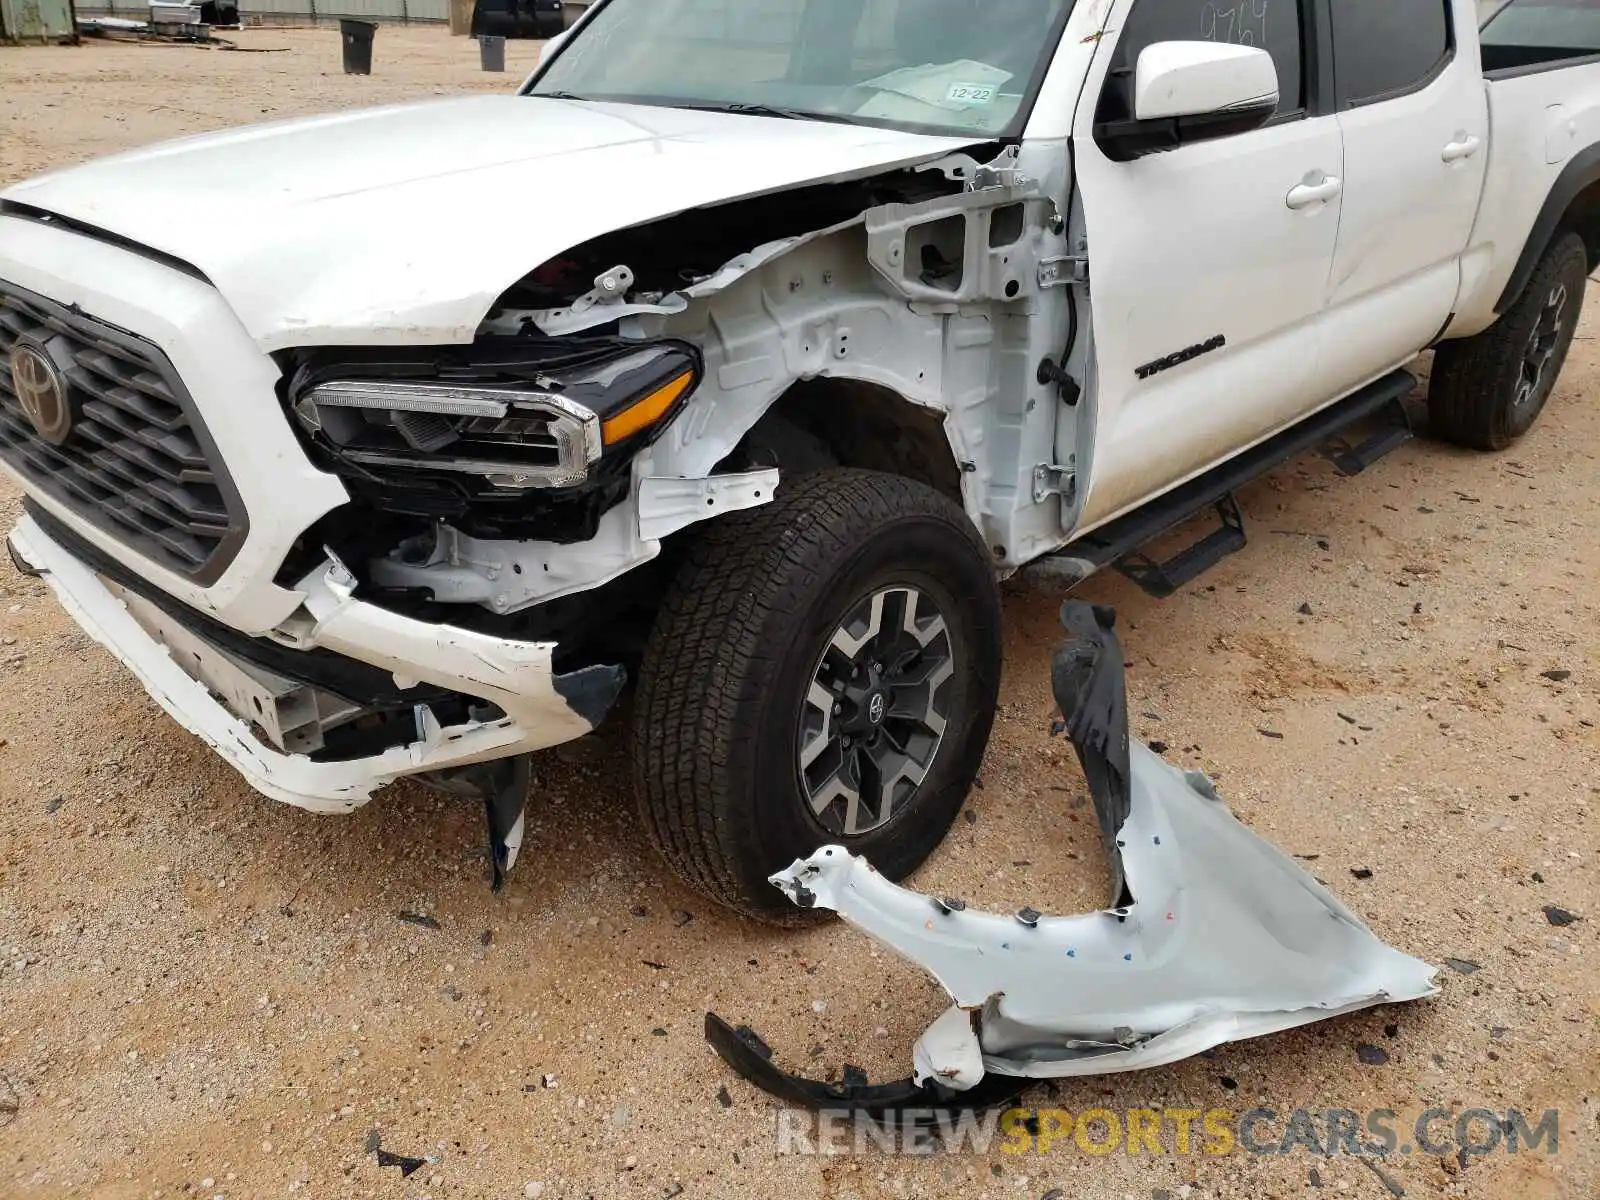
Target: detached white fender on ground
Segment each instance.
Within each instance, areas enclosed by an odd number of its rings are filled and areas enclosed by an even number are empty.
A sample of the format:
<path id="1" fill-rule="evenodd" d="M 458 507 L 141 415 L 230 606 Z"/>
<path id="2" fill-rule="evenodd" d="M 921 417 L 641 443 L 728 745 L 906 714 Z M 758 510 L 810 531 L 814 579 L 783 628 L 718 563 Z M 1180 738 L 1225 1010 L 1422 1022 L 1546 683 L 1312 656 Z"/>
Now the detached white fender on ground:
<path id="1" fill-rule="evenodd" d="M 1053 686 L 1110 844 L 1115 908 L 1074 916 L 1045 916 L 1030 907 L 1010 915 L 973 912 L 961 900 L 924 895 L 896 885 L 840 846 L 826 846 L 770 877 L 798 906 L 826 908 L 935 976 L 954 1001 L 915 1044 L 912 1076 L 895 1094 L 896 1104 L 923 1098 L 941 1107 L 956 1105 L 987 1076 L 983 1103 L 1006 1093 L 992 1077 L 1055 1078 L 1129 1071 L 1165 1065 L 1226 1042 L 1268 1034 L 1380 1004 L 1434 995 L 1435 968 L 1384 943 L 1348 908 L 1286 855 L 1236 820 L 1205 775 L 1180 770 L 1141 745 L 1129 745 L 1122 653 L 1109 611 L 1069 601 L 1061 617 L 1073 639 L 1054 657 Z M 833 1088 L 820 1102 L 881 1108 L 887 1088 Z M 758 1062 L 751 1078 L 771 1088 L 775 1072 Z M 791 1093 L 810 1082 L 786 1076 L 777 1082 Z"/>
<path id="2" fill-rule="evenodd" d="M 1136 1070 L 1175 1062 L 1227 1041 L 1264 1035 L 1382 1003 L 1433 995 L 1434 968 L 1383 943 L 1361 920 L 1292 861 L 1237 820 L 1202 775 L 1184 773 L 1137 744 L 1132 749 L 1132 808 L 1118 835 L 1118 848 L 1134 902 L 1126 907 L 1067 917 L 981 913 L 891 884 L 865 860 L 831 846 L 771 877 L 791 897 L 808 897 L 931 973 L 952 996 L 953 1007 L 927 1030 L 915 1048 L 915 1078 L 963 1091 L 988 1071 L 1040 1079 Z"/>

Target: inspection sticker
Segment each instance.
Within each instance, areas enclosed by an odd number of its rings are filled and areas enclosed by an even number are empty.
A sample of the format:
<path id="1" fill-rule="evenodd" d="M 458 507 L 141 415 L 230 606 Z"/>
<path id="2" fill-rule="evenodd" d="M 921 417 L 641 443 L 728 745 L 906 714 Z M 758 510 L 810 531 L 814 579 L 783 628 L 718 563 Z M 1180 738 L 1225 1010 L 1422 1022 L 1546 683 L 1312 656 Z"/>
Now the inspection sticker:
<path id="1" fill-rule="evenodd" d="M 995 98 L 996 88 L 991 85 L 958 82 L 951 85 L 946 96 L 947 101 L 972 105 L 988 104 Z"/>

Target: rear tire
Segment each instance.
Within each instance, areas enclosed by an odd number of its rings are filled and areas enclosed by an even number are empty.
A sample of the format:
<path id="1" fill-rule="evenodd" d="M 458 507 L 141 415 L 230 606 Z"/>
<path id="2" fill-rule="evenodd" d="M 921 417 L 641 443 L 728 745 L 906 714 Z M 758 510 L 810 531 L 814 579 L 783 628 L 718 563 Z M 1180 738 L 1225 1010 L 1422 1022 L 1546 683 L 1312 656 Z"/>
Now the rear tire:
<path id="1" fill-rule="evenodd" d="M 978 771 L 993 721 L 1001 661 L 999 596 L 986 548 L 963 509 L 924 484 L 894 476 L 850 469 L 829 469 L 788 482 L 770 505 L 719 519 L 699 533 L 664 600 L 642 664 L 633 728 L 633 765 L 643 821 L 666 860 L 684 880 L 721 904 L 772 923 L 792 923 L 805 917 L 766 878 L 824 844 L 843 844 L 897 880 L 921 864 L 947 833 Z"/>
<path id="2" fill-rule="evenodd" d="M 1429 392 L 1430 425 L 1434 435 L 1470 448 L 1500 451 L 1528 432 L 1545 406 L 1566 359 L 1581 311 L 1588 271 L 1587 249 L 1578 233 L 1559 235 L 1539 262 L 1522 293 L 1494 326 L 1471 338 L 1445 342 L 1436 351 Z"/>

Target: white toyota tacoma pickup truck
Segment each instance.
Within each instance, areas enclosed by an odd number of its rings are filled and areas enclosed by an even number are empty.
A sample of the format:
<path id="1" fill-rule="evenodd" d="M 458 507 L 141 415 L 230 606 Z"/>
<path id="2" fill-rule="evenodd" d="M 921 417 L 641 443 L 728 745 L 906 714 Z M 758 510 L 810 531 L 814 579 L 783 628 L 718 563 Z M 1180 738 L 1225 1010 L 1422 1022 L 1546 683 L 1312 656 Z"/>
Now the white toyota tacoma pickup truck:
<path id="1" fill-rule="evenodd" d="M 514 95 L 452 99 L 245 128 L 140 150 L 24 182 L 0 194 L 0 463 L 28 495 L 10 552 L 181 721 L 268 796 L 320 812 L 350 811 L 386 782 L 412 775 L 484 801 L 497 883 L 517 857 L 530 752 L 590 733 L 635 677 L 633 758 L 643 820 L 675 869 L 714 898 L 759 916 L 789 911 L 767 875 L 829 841 L 902 876 L 946 833 L 985 752 L 1001 669 L 999 578 L 1047 555 L 1073 580 L 1113 563 L 1163 592 L 1243 541 L 1233 485 L 1366 420 L 1379 430 L 1338 456 L 1352 471 L 1400 437 L 1408 361 L 1433 348 L 1428 424 L 1436 436 L 1493 451 L 1525 433 L 1552 392 L 1600 249 L 1600 9 L 1582 0 L 1514 0 L 1480 32 L 1471 0 L 599 0 Z M 1136 553 L 1151 536 L 1215 505 L 1221 527 L 1166 564 Z M 226 237 L 169 218 L 198 204 L 237 214 Z"/>

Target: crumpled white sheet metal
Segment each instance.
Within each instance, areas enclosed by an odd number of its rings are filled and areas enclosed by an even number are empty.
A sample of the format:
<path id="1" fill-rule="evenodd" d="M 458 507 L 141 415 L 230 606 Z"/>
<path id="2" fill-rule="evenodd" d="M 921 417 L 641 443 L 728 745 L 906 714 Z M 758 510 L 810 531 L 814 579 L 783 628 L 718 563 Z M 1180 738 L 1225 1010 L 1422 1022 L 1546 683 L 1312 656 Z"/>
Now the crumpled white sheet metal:
<path id="1" fill-rule="evenodd" d="M 713 273 L 671 293 L 646 295 L 633 301 L 619 298 L 613 302 L 576 303 L 567 307 L 531 310 L 526 314 L 510 314 L 508 329 L 514 329 L 522 315 L 528 316 L 543 333 L 552 336 L 564 336 L 628 317 L 645 315 L 672 316 L 686 311 L 691 300 L 716 294 L 769 262 L 806 244 L 864 223 L 865 217 L 860 214 L 834 225 L 804 234 L 767 242 L 731 259 Z M 601 290 L 598 279 L 595 291 Z"/>
<path id="2" fill-rule="evenodd" d="M 1224 1042 L 1268 1034 L 1378 1004 L 1433 995 L 1435 968 L 1386 945 L 1353 913 L 1291 859 L 1238 822 L 1203 775 L 1181 771 L 1140 745 L 1127 746 L 1120 650 L 1106 620 L 1103 661 L 1115 654 L 1115 719 L 1109 725 L 1112 780 L 1126 755 L 1127 807 L 1112 850 L 1133 901 L 1125 907 L 1067 917 L 990 914 L 901 888 L 840 846 L 824 847 L 770 878 L 799 905 L 824 907 L 933 974 L 955 1002 L 924 1034 L 914 1052 L 914 1080 L 964 1092 L 988 1073 L 1046 1078 L 1130 1071 L 1170 1063 Z M 1109 810 L 1103 785 L 1094 798 L 1103 815 Z M 1085 764 L 1091 782 L 1108 777 Z"/>

